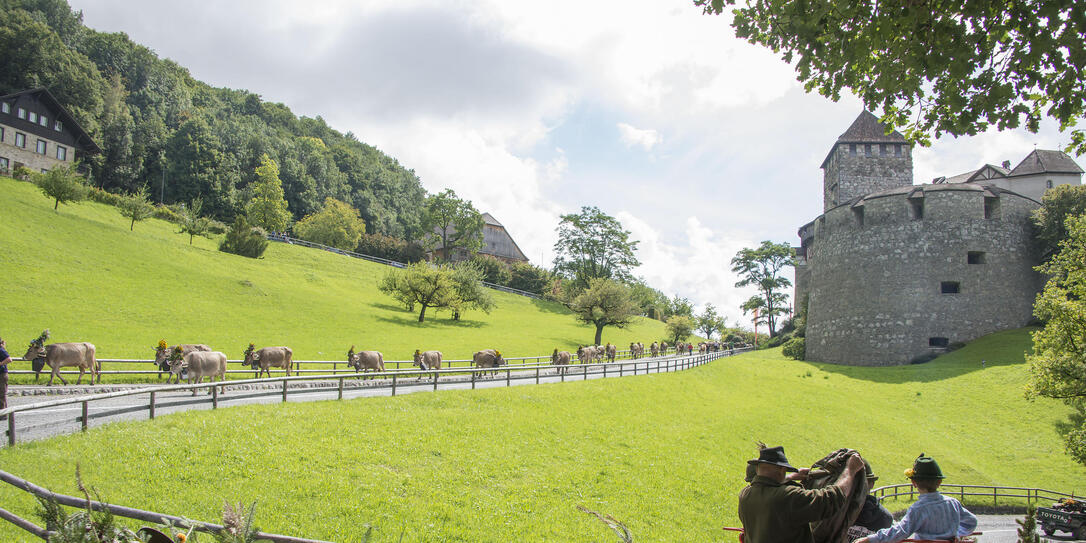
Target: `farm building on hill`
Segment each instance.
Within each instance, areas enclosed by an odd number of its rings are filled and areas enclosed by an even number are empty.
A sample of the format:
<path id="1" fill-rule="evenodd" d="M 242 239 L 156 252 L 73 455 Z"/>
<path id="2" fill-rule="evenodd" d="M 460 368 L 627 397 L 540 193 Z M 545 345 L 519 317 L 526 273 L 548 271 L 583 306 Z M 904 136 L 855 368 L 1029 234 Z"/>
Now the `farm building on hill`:
<path id="1" fill-rule="evenodd" d="M 1045 190 L 1060 184 L 1081 184 L 1082 169 L 1068 156 L 1060 151 L 1034 150 L 1016 167 L 987 165 L 964 175 L 936 178 L 934 183 L 914 185 L 911 146 L 898 132 L 887 133 L 874 114 L 864 111 L 837 141 L 822 164 L 824 213 L 799 229 L 800 247 L 796 248 L 795 293 L 797 306 L 807 310 L 806 353 L 807 360 L 855 365 L 889 365 L 923 361 L 953 346 L 993 332 L 1025 326 L 1032 320 L 1033 302 L 1044 282 L 1033 267 L 1039 262 L 1032 245 L 1031 216 Z"/>
<path id="2" fill-rule="evenodd" d="M 528 258 L 523 253 L 503 225 L 499 222 L 489 213 L 482 213 L 483 223 L 483 246 L 477 253 L 492 256 L 508 264 L 519 262 L 527 262 Z M 472 257 L 467 252 L 457 248 L 449 258 L 454 261 L 466 260 Z M 440 244 L 431 252 L 432 256 L 438 258 L 445 258 L 444 249 Z"/>
<path id="3" fill-rule="evenodd" d="M 44 172 L 59 165 L 73 165 L 78 154 L 98 154 L 101 150 L 77 122 L 46 88 L 38 88 L 0 96 L 0 173 L 11 173 L 17 166 L 25 166 L 33 171 Z"/>

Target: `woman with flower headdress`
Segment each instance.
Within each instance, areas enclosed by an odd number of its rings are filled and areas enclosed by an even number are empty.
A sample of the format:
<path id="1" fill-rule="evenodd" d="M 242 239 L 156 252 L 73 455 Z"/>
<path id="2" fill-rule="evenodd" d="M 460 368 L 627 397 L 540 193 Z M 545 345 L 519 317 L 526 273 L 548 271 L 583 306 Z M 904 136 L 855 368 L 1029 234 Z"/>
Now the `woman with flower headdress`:
<path id="1" fill-rule="evenodd" d="M 913 468 L 906 470 L 905 475 L 917 489 L 920 495 L 901 520 L 890 527 L 859 539 L 854 543 L 895 543 L 903 540 L 915 533 L 918 539 L 931 540 L 953 540 L 959 537 L 970 535 L 976 527 L 978 522 L 977 517 L 963 507 L 956 498 L 941 495 L 937 490 L 945 477 L 934 459 L 921 453 L 914 463 Z"/>

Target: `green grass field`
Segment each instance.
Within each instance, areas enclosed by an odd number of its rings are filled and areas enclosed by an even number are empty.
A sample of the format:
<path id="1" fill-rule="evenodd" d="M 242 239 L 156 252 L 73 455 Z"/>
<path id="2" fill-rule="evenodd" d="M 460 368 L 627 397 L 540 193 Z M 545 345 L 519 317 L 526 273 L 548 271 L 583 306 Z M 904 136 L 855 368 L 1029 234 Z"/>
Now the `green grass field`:
<path id="1" fill-rule="evenodd" d="M 0 336 L 6 339 L 12 356 L 22 356 L 29 342 L 47 327 L 53 332 L 50 342 L 87 341 L 95 344 L 99 359 L 149 359 L 159 338 L 172 343 L 205 343 L 239 360 L 248 344 L 291 346 L 297 360 L 343 360 L 352 343 L 359 350 L 381 350 L 387 360 L 409 360 L 415 348 L 443 350 L 446 359 L 470 359 L 472 351 L 495 347 L 508 356 L 535 356 L 592 342 L 595 328 L 579 324 L 562 305 L 494 291 L 497 307 L 489 314 L 467 311 L 457 323 L 448 312 L 428 312 L 425 324 L 375 288 L 389 267 L 328 252 L 272 242 L 263 259 L 255 260 L 217 251 L 217 239 L 196 238 L 193 245 L 170 223 L 153 219 L 138 223 L 130 233 L 129 222 L 112 206 L 88 202 L 52 209 L 53 203 L 32 185 L 0 177 L 3 214 L 0 227 L 0 296 L 6 306 L 0 319 Z M 639 318 L 629 329 L 605 328 L 603 340 L 625 347 L 632 341 L 650 342 L 665 335 L 663 322 Z M 107 377 L 106 382 L 156 381 L 154 377 Z M 106 363 L 102 369 L 130 370 L 146 368 Z M 14 369 L 29 369 L 29 363 L 15 363 Z M 28 382 L 28 377 L 15 377 L 13 382 Z"/>
<path id="2" fill-rule="evenodd" d="M 358 541 L 368 524 L 376 528 L 374 541 L 437 541 L 616 541 L 606 526 L 576 509 L 578 504 L 625 521 L 638 541 L 735 541 L 719 528 L 737 525 L 736 496 L 756 440 L 785 445 L 791 462 L 805 466 L 838 447 L 855 447 L 871 461 L 883 485 L 905 482 L 902 472 L 921 451 L 937 458 L 951 483 L 1038 487 L 1081 494 L 1086 470 L 1066 457 L 1053 426 L 1069 413 L 1060 403 L 1024 400 L 1021 389 L 1027 377 L 1022 355 L 1029 345 L 1027 330 L 997 333 L 925 365 L 879 368 L 842 367 L 786 360 L 775 350 L 746 354 L 681 373 L 479 391 L 449 391 L 347 401 L 244 407 L 163 417 L 152 422 L 114 424 L 80 434 L 0 449 L 0 467 L 55 490 L 74 494 L 74 464 L 79 460 L 85 480 L 111 502 L 211 521 L 218 519 L 223 500 L 258 502 L 258 524 L 263 530 L 337 541 Z M 30 514 L 34 503 L 11 488 L 0 488 L 0 503 L 17 513 Z M 0 541 L 28 540 L 9 526 L 0 526 Z"/>

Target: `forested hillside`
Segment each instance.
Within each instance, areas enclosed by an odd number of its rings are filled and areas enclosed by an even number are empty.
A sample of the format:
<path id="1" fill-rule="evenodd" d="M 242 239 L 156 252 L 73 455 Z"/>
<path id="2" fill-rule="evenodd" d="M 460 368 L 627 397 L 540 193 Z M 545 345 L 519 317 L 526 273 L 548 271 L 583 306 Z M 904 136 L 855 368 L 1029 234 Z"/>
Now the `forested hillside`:
<path id="1" fill-rule="evenodd" d="M 65 0 L 0 0 L 0 95 L 38 87 L 47 87 L 103 149 L 101 156 L 83 157 L 92 184 L 113 192 L 129 192 L 146 185 L 157 203 L 163 185 L 162 201 L 167 204 L 203 198 L 205 213 L 227 222 L 244 208 L 261 156 L 266 154 L 278 163 L 285 196 L 295 220 L 317 211 L 327 196 L 347 202 L 360 211 L 368 231 L 411 240 L 420 234 L 420 212 L 425 192 L 414 172 L 375 148 L 329 127 L 321 118 L 296 117 L 284 104 L 263 101 L 260 96 L 243 90 L 215 88 L 194 79 L 187 69 L 132 41 L 123 33 L 103 33 L 87 28 Z"/>

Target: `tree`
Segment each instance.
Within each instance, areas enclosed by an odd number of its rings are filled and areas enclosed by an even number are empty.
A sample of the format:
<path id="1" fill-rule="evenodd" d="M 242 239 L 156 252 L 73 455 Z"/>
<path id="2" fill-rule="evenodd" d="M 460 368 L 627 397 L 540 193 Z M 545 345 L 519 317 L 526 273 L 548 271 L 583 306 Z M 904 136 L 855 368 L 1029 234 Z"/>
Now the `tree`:
<path id="1" fill-rule="evenodd" d="M 65 165 L 55 167 L 47 172 L 34 175 L 34 182 L 42 191 L 45 195 L 55 200 L 54 211 L 57 211 L 60 203 L 65 203 L 81 201 L 86 197 L 87 189 L 82 178 L 70 166 Z"/>
<path id="2" fill-rule="evenodd" d="M 318 212 L 305 217 L 294 226 L 294 232 L 301 239 L 345 250 L 352 250 L 356 248 L 365 229 L 365 223 L 361 220 L 359 212 L 348 204 L 333 198 L 326 198 L 323 208 Z"/>
<path id="3" fill-rule="evenodd" d="M 760 315 L 766 319 L 771 337 L 775 335 L 776 317 L 787 312 L 787 296 L 782 290 L 792 285 L 791 281 L 781 275 L 783 268 L 794 265 L 792 248 L 787 244 L 783 243 L 777 244 L 764 240 L 757 249 L 744 248 L 731 260 L 732 271 L 742 278 L 736 283 L 735 287 L 755 286 L 761 293 L 762 302 L 760 306 L 752 305 L 754 300 L 749 300 L 742 307 L 745 313 L 758 307 Z"/>
<path id="4" fill-rule="evenodd" d="M 188 234 L 190 237 L 190 245 L 192 245 L 193 239 L 196 236 L 210 237 L 210 220 L 201 215 L 203 203 L 201 198 L 196 198 L 187 206 L 182 205 L 181 221 L 179 225 L 180 229 L 178 233 Z"/>
<path id="5" fill-rule="evenodd" d="M 244 216 L 239 214 L 232 225 L 227 231 L 219 246 L 220 251 L 239 255 L 251 258 L 260 258 L 268 247 L 268 242 L 265 236 L 249 224 Z"/>
<path id="6" fill-rule="evenodd" d="M 512 276 L 509 267 L 502 261 L 490 255 L 476 254 L 468 261 L 482 272 L 482 280 L 492 284 L 508 286 Z"/>
<path id="7" fill-rule="evenodd" d="M 589 280 L 588 287 L 575 297 L 570 304 L 570 308 L 581 322 L 596 326 L 593 344 L 601 344 L 603 327 L 614 326 L 621 328 L 626 327 L 637 313 L 637 309 L 630 298 L 628 289 L 619 282 L 604 278 L 593 278 Z"/>
<path id="8" fill-rule="evenodd" d="M 670 338 L 675 343 L 683 341 L 690 336 L 694 328 L 694 322 L 691 317 L 683 315 L 674 315 L 669 317 L 666 323 L 666 327 Z"/>
<path id="9" fill-rule="evenodd" d="M 134 194 L 124 197 L 120 202 L 118 206 L 123 217 L 131 218 L 130 231 L 134 230 L 134 226 L 135 222 L 144 220 L 152 215 L 154 211 L 154 207 L 149 201 L 146 187 L 141 186 Z"/>
<path id="10" fill-rule="evenodd" d="M 1080 215 L 1086 213 L 1086 185 L 1059 185 L 1045 192 L 1042 198 L 1042 205 L 1033 212 L 1032 217 L 1034 225 L 1034 236 L 1037 247 L 1038 254 L 1047 260 L 1058 248 L 1061 241 L 1067 238 L 1066 218 L 1075 215 Z"/>
<path id="11" fill-rule="evenodd" d="M 834 0 L 759 0 L 733 10 L 736 36 L 779 52 L 787 63 L 796 60 L 796 70 L 807 91 L 814 90 L 837 101 L 845 87 L 861 98 L 868 109 L 883 111 L 882 122 L 893 128 L 902 128 L 906 138 L 927 145 L 931 134 L 973 135 L 990 127 L 1009 130 L 1023 125 L 1035 133 L 1043 115 L 1057 120 L 1064 131 L 1071 129 L 1083 118 L 1086 105 L 1086 52 L 1082 5 L 1075 2 L 1044 0 L 969 0 L 939 4 L 908 2 L 838 2 Z M 706 13 L 719 14 L 736 0 L 694 0 Z M 1081 155 L 1086 149 L 1086 133 L 1081 129 L 1073 129 L 1069 148 Z"/>
<path id="12" fill-rule="evenodd" d="M 426 198 L 423 227 L 432 239 L 432 243 L 439 242 L 443 260 L 449 260 L 456 249 L 473 253 L 483 246 L 482 230 L 484 225 L 482 216 L 472 205 L 470 201 L 459 199 L 453 190 L 447 189 L 440 193 Z"/>
<path id="13" fill-rule="evenodd" d="M 544 269 L 527 262 L 518 262 L 513 264 L 510 270 L 511 276 L 508 286 L 511 288 L 542 295 L 546 292 L 548 286 L 552 279 L 552 274 L 548 271 Z"/>
<path id="14" fill-rule="evenodd" d="M 631 296 L 635 303 L 640 309 L 640 314 L 652 318 L 659 320 L 663 320 L 664 314 L 668 309 L 670 301 L 664 293 L 647 285 L 642 278 L 638 278 L 629 284 Z"/>
<path id="15" fill-rule="evenodd" d="M 462 312 L 468 309 L 477 309 L 489 314 L 490 310 L 496 306 L 489 289 L 482 284 L 483 278 L 483 272 L 473 262 L 462 262 L 447 271 L 452 282 L 454 295 L 450 298 L 449 307 L 453 313 L 453 318 L 458 321 Z"/>
<path id="16" fill-rule="evenodd" d="M 634 253 L 639 242 L 628 239 L 631 233 L 623 228 L 618 220 L 603 213 L 596 207 L 582 207 L 580 213 L 563 215 L 557 229 L 558 239 L 554 247 L 555 252 L 554 267 L 556 272 L 572 280 L 577 288 L 587 288 L 592 279 L 613 279 L 626 283 L 633 282 L 632 269 L 640 265 Z"/>
<path id="17" fill-rule="evenodd" d="M 675 315 L 682 316 L 693 317 L 693 303 L 687 298 L 675 294 L 672 299 L 667 300 L 666 315 L 671 316 Z"/>
<path id="18" fill-rule="evenodd" d="M 1086 215 L 1068 217 L 1066 224 L 1068 236 L 1060 245 L 1060 249 L 1051 260 L 1036 269 L 1050 277 L 1034 305 L 1034 315 L 1046 322 L 1042 329 L 1033 333 L 1033 352 L 1026 357 L 1030 365 L 1030 378 L 1027 388 L 1027 398 L 1040 396 L 1062 400 L 1076 412 L 1062 429 L 1067 450 L 1071 457 L 1081 464 L 1086 464 Z"/>
<path id="19" fill-rule="evenodd" d="M 1036 508 L 1032 505 L 1028 505 L 1026 515 L 1023 519 L 1015 519 L 1018 525 L 1017 534 L 1017 543 L 1041 543 L 1040 535 L 1037 533 L 1036 516 Z"/>
<path id="20" fill-rule="evenodd" d="M 260 165 L 255 170 L 257 179 L 252 186 L 253 195 L 246 210 L 249 219 L 253 225 L 261 227 L 268 231 L 284 231 L 290 223 L 292 218 L 288 209 L 279 175 L 279 168 L 277 163 L 264 154 L 260 160 Z"/>
<path id="21" fill-rule="evenodd" d="M 706 304 L 705 308 L 701 315 L 697 316 L 695 329 L 702 333 L 703 337 L 710 338 L 714 332 L 725 329 L 725 319 L 718 314 L 715 308 L 712 304 Z"/>
<path id="22" fill-rule="evenodd" d="M 454 284 L 447 270 L 433 266 L 425 262 L 418 262 L 401 269 L 392 269 L 383 277 L 377 288 L 393 297 L 409 311 L 413 311 L 416 304 L 422 307 L 417 321 L 423 323 L 427 308 L 445 308 L 451 304 L 455 296 Z"/>

